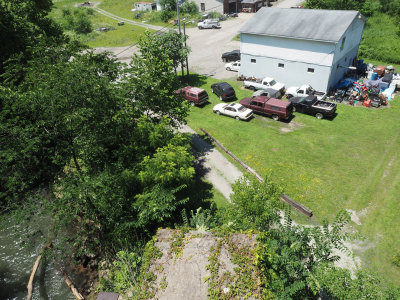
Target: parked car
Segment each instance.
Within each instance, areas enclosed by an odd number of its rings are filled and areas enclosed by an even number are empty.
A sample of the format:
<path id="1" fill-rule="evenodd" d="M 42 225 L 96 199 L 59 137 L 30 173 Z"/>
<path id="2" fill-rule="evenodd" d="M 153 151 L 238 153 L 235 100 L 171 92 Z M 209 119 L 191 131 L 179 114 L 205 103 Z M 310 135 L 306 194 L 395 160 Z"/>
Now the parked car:
<path id="1" fill-rule="evenodd" d="M 273 120 L 278 120 L 282 119 L 287 120 L 292 116 L 293 110 L 293 104 L 287 101 L 277 99 L 264 96 L 258 96 L 251 98 L 243 98 L 240 102 L 244 107 L 252 109 L 256 113 L 272 117 Z"/>
<path id="2" fill-rule="evenodd" d="M 221 57 L 222 60 L 226 62 L 233 61 L 240 61 L 240 50 L 234 50 L 232 51 L 223 53 Z"/>
<path id="3" fill-rule="evenodd" d="M 254 91 L 252 97 L 263 96 L 279 99 L 283 96 L 282 95 L 281 92 L 271 88 L 266 88 L 268 89 L 265 89 Z"/>
<path id="4" fill-rule="evenodd" d="M 335 113 L 337 106 L 335 103 L 328 102 L 326 101 L 318 100 L 317 97 L 312 95 L 313 96 L 301 97 L 294 97 L 288 100 L 293 104 L 293 111 L 297 111 L 303 113 L 314 115 L 317 119 L 321 119 L 325 117 L 332 117 Z"/>
<path id="5" fill-rule="evenodd" d="M 207 29 L 212 28 L 214 29 L 221 28 L 220 24 L 218 19 L 206 19 L 198 23 L 197 26 L 200 29 Z"/>
<path id="6" fill-rule="evenodd" d="M 282 94 L 285 88 L 283 83 L 276 82 L 273 78 L 269 77 L 267 77 L 259 81 L 244 81 L 244 86 L 250 89 L 255 90 L 261 89 L 272 88 L 281 92 Z"/>
<path id="7" fill-rule="evenodd" d="M 291 87 L 287 89 L 286 94 L 288 98 L 295 97 L 304 97 L 312 95 L 316 96 L 318 99 L 319 100 L 324 100 L 326 97 L 327 96 L 325 92 L 315 91 L 317 90 L 313 89 L 310 85 L 303 85 L 300 87 Z"/>
<path id="8" fill-rule="evenodd" d="M 220 103 L 216 105 L 215 105 L 213 109 L 214 113 L 219 114 L 230 116 L 238 120 L 246 120 L 250 119 L 253 115 L 253 111 L 250 109 L 246 108 L 242 105 L 238 103 L 232 103 L 228 104 L 224 103 Z"/>
<path id="9" fill-rule="evenodd" d="M 232 86 L 229 84 L 225 82 L 218 82 L 220 83 L 215 83 L 211 85 L 211 91 L 219 97 L 221 101 L 223 100 L 227 100 L 236 99 L 236 95 L 234 90 Z"/>
<path id="10" fill-rule="evenodd" d="M 240 69 L 241 64 L 240 61 L 234 61 L 236 62 L 232 62 L 225 64 L 225 69 L 229 71 L 234 71 L 238 72 Z"/>
<path id="11" fill-rule="evenodd" d="M 175 94 L 180 94 L 193 105 L 201 105 L 207 103 L 209 99 L 208 93 L 204 90 L 197 87 L 187 86 L 185 87 L 175 91 Z"/>

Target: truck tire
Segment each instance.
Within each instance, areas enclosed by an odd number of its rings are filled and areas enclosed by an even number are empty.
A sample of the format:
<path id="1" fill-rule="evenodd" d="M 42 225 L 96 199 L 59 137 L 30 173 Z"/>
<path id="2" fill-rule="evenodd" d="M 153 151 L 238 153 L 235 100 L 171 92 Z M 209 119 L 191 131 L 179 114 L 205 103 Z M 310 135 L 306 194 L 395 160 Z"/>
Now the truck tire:
<path id="1" fill-rule="evenodd" d="M 293 97 L 293 95 L 288 94 L 287 97 L 287 99 L 289 99 Z"/>
<path id="2" fill-rule="evenodd" d="M 220 111 L 219 112 L 218 110 L 214 112 L 218 115 L 220 115 Z"/>
<path id="3" fill-rule="evenodd" d="M 253 86 L 249 86 L 249 89 L 255 91 L 255 87 Z"/>
<path id="4" fill-rule="evenodd" d="M 273 116 L 272 114 L 272 118 L 274 121 L 278 121 L 279 120 L 279 116 L 274 114 Z"/>
<path id="5" fill-rule="evenodd" d="M 228 66 L 226 69 L 227 71 L 231 71 L 231 70 Z"/>
<path id="6" fill-rule="evenodd" d="M 236 116 L 235 119 L 239 121 L 240 120 L 239 116 Z"/>
<path id="7" fill-rule="evenodd" d="M 315 117 L 318 119 L 323 119 L 323 114 L 321 113 L 316 113 Z"/>
<path id="8" fill-rule="evenodd" d="M 213 25 L 212 28 L 212 29 L 216 29 L 217 27 Z"/>

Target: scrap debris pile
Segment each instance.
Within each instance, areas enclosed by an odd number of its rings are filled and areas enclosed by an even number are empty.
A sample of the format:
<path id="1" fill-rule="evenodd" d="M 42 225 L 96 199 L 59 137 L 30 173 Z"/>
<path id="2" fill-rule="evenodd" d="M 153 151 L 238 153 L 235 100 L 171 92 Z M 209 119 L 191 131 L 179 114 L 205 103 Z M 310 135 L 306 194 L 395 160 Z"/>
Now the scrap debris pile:
<path id="1" fill-rule="evenodd" d="M 371 64 L 364 64 L 363 60 L 359 60 L 356 71 L 349 74 L 350 75 L 336 85 L 330 95 L 329 100 L 341 103 L 346 103 L 352 105 L 378 108 L 383 105 L 387 105 L 389 101 L 393 99 L 396 90 L 400 88 L 400 75 L 394 72 L 393 66 L 374 66 Z"/>

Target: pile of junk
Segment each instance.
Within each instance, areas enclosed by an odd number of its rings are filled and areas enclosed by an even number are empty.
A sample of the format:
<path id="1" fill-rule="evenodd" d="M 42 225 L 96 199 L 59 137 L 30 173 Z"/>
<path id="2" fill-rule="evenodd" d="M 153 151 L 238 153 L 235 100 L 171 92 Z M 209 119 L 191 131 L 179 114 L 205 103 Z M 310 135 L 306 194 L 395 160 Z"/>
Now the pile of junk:
<path id="1" fill-rule="evenodd" d="M 389 101 L 393 99 L 396 91 L 400 88 L 400 75 L 394 72 L 393 66 L 374 66 L 371 64 L 365 64 L 363 60 L 359 60 L 355 69 L 354 72 L 349 72 L 347 77 L 346 77 L 334 87 L 330 94 L 328 100 L 340 103 L 344 103 L 356 106 L 361 106 L 378 108 L 383 105 L 387 105 Z"/>

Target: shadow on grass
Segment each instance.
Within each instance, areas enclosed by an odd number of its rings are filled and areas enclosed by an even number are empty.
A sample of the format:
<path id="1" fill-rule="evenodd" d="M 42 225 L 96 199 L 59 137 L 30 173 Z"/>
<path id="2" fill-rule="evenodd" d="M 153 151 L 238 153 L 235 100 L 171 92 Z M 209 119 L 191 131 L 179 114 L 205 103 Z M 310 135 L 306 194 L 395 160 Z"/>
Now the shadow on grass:
<path id="1" fill-rule="evenodd" d="M 201 86 L 207 83 L 207 76 L 193 73 L 195 74 L 189 74 L 189 76 L 181 77 L 180 79 L 183 84 L 194 86 Z"/>

